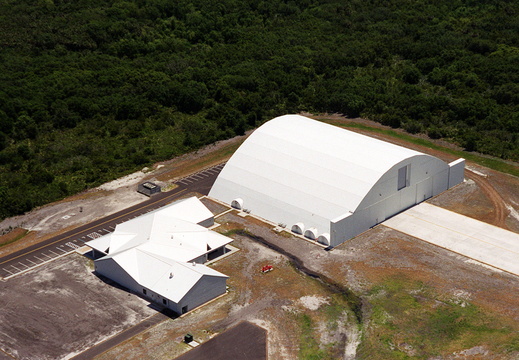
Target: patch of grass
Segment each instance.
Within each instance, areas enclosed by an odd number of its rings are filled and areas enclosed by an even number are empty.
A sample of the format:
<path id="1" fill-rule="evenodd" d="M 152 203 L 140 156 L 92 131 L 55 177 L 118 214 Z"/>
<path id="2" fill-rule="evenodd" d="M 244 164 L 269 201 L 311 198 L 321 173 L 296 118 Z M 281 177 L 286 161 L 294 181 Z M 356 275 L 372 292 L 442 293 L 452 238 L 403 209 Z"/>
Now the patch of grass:
<path id="1" fill-rule="evenodd" d="M 327 358 L 325 352 L 319 348 L 319 343 L 316 339 L 314 328 L 314 323 L 312 319 L 309 315 L 305 314 L 299 314 L 297 320 L 301 328 L 300 343 L 299 358 L 306 360 L 314 360 L 323 359 Z"/>
<path id="2" fill-rule="evenodd" d="M 223 232 L 221 232 L 221 234 L 228 237 L 232 237 L 234 235 L 239 235 L 248 237 L 255 236 L 247 230 L 246 229 L 238 228 L 234 228 Z"/>
<path id="3" fill-rule="evenodd" d="M 359 349 L 359 358 L 364 359 L 380 358 L 389 359 L 426 359 L 437 355 L 445 356 L 454 352 L 480 345 L 495 353 L 511 352 L 516 351 L 519 335 L 519 326 L 495 314 L 485 313 L 477 306 L 466 302 L 457 301 L 453 298 L 445 300 L 445 296 L 440 296 L 422 283 L 410 280 L 403 277 L 391 277 L 372 289 L 368 295 L 372 307 L 370 328 L 366 331 L 371 335 L 365 337 Z"/>
<path id="4" fill-rule="evenodd" d="M 337 329 L 339 321 L 341 321 L 341 318 L 344 314 L 345 309 L 347 309 L 347 304 L 339 304 L 334 302 L 330 305 L 326 306 L 322 306 L 322 308 L 327 320 L 327 326 L 328 330 L 333 330 Z"/>
<path id="5" fill-rule="evenodd" d="M 395 131 L 395 130 L 373 127 L 362 124 L 354 123 L 347 123 L 331 120 L 326 120 L 327 123 L 344 128 L 356 128 L 358 129 L 390 136 L 404 141 L 436 150 L 460 157 L 472 162 L 491 169 L 519 177 L 519 167 L 510 162 L 465 151 L 453 149 L 436 144 L 433 142 L 422 138 L 418 138 L 411 135 Z"/>
<path id="6" fill-rule="evenodd" d="M 2 236 L 0 236 L 0 247 L 2 247 L 13 243 L 25 237 L 29 232 L 29 230 L 24 229 L 20 228 L 16 228 L 12 232 Z"/>

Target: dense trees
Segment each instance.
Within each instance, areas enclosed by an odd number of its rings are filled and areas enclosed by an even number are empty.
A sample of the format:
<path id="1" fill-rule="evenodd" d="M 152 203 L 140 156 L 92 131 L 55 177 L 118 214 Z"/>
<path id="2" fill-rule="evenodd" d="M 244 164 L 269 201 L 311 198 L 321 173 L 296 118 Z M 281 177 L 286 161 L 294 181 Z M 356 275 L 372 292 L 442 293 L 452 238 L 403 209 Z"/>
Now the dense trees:
<path id="1" fill-rule="evenodd" d="M 220 139 L 239 134 L 273 116 L 297 111 L 340 112 L 352 117 L 365 116 L 388 125 L 453 141 L 469 149 L 513 160 L 519 159 L 519 20 L 519 4 L 504 0 L 471 1 L 335 0 L 270 1 L 244 0 L 130 0 L 5 0 L 0 7 L 0 219 L 100 183 L 128 171 Z"/>

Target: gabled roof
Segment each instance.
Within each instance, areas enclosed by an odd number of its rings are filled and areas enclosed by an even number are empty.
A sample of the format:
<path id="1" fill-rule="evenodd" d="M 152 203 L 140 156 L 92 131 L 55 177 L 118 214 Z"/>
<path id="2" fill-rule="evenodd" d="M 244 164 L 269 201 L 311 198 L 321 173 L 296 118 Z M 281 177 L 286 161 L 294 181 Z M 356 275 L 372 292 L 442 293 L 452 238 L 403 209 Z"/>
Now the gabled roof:
<path id="1" fill-rule="evenodd" d="M 178 219 L 159 219 L 152 223 L 151 230 L 143 227 L 143 232 L 130 234 L 126 233 L 119 233 L 117 228 L 111 235 L 107 236 L 110 240 L 110 250 L 107 258 L 113 257 L 120 253 L 136 248 L 161 256 L 170 258 L 178 261 L 189 262 L 213 250 L 221 247 L 232 242 L 232 239 L 210 230 L 199 225 Z M 91 246 L 90 241 L 87 245 Z"/>
<path id="2" fill-rule="evenodd" d="M 166 252 L 179 261 L 190 261 L 213 249 L 221 247 L 233 241 L 226 237 L 197 224 L 213 216 L 211 212 L 195 197 L 189 198 L 123 223 L 116 226 L 114 232 L 97 239 L 90 241 L 87 245 L 103 253 L 113 254 L 141 245 L 147 247 L 150 251 L 158 253 Z"/>
<path id="3" fill-rule="evenodd" d="M 136 281 L 137 283 L 170 300 L 178 303 L 203 276 L 210 276 L 227 278 L 227 276 L 202 264 L 183 263 L 172 259 L 166 256 L 160 256 L 155 253 L 149 252 L 139 246 L 116 254 L 102 258 L 101 261 L 105 260 L 112 259 Z"/>
<path id="4" fill-rule="evenodd" d="M 108 254 L 97 261 L 114 261 L 132 278 L 139 284 L 177 303 L 203 276 L 228 277 L 202 264 L 189 263 L 211 251 L 231 243 L 231 239 L 197 224 L 213 216 L 211 212 L 195 197 L 193 197 L 118 225 L 113 233 L 91 241 L 86 244 L 95 249 Z"/>

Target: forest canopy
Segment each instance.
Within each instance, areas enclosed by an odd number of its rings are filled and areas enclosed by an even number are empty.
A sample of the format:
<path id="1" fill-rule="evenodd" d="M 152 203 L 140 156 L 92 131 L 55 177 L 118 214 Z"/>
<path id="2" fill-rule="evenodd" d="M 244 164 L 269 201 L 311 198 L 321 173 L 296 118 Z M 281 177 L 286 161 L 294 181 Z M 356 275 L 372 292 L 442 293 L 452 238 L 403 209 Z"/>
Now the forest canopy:
<path id="1" fill-rule="evenodd" d="M 342 113 L 350 117 L 362 116 L 413 133 L 423 133 L 433 138 L 443 138 L 467 149 L 507 159 L 519 161 L 519 2 L 506 0 L 414 0 L 327 0 L 271 1 L 245 0 L 5 0 L 0 3 L 0 220 L 96 185 L 156 161 L 167 159 L 208 143 L 240 134 L 274 116 L 302 111 Z"/>

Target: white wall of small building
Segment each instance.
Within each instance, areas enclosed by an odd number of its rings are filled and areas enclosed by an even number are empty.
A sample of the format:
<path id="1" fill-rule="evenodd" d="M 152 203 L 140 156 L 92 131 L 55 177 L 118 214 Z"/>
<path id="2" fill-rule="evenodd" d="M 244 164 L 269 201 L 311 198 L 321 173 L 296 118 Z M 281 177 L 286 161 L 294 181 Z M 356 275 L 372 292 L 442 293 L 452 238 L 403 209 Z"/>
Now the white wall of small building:
<path id="1" fill-rule="evenodd" d="M 450 188 L 465 181 L 464 180 L 465 159 L 460 158 L 450 163 L 449 164 L 449 188 Z"/>
<path id="2" fill-rule="evenodd" d="M 166 307 L 179 314 L 183 313 L 182 309 L 187 306 L 187 312 L 225 293 L 226 291 L 226 283 L 227 277 L 203 275 L 200 279 L 182 299 L 177 303 L 157 293 L 150 289 L 145 287 L 138 283 L 124 270 L 113 259 L 109 259 L 99 260 L 95 262 L 95 271 L 99 274 L 104 276 L 119 284 L 150 301 Z"/>
<path id="3" fill-rule="evenodd" d="M 221 277 L 204 275 L 178 303 L 174 305 L 177 307 L 168 307 L 179 314 L 183 313 L 182 309 L 187 306 L 187 311 L 190 311 L 199 306 L 225 293 L 226 291 L 226 277 Z"/>
<path id="4" fill-rule="evenodd" d="M 139 288 L 141 287 L 126 271 L 121 268 L 119 264 L 111 258 L 106 259 L 99 259 L 94 262 L 95 268 L 95 272 L 125 287 L 130 290 L 137 292 L 140 292 Z"/>

